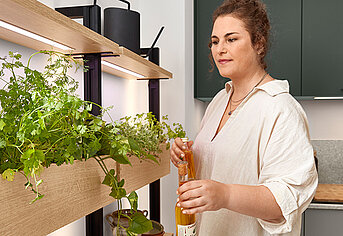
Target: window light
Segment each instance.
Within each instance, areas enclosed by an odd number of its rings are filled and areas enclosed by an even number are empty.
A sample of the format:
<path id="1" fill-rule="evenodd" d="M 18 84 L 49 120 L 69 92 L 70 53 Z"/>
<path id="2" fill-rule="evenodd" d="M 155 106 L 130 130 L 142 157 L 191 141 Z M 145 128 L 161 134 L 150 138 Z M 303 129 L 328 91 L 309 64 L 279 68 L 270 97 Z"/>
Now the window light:
<path id="1" fill-rule="evenodd" d="M 104 65 L 112 68 L 123 72 L 134 76 L 139 78 L 143 78 L 146 77 L 142 75 L 126 69 L 116 65 L 108 62 L 106 61 L 105 61 L 100 62 Z"/>
<path id="2" fill-rule="evenodd" d="M 31 38 L 37 40 L 55 47 L 59 48 L 63 50 L 73 50 L 72 48 L 65 46 L 59 43 L 58 43 L 46 38 L 30 32 L 26 30 L 20 28 L 16 26 L 12 25 L 0 20 L 0 27 L 2 27 L 12 31 L 23 35 Z"/>

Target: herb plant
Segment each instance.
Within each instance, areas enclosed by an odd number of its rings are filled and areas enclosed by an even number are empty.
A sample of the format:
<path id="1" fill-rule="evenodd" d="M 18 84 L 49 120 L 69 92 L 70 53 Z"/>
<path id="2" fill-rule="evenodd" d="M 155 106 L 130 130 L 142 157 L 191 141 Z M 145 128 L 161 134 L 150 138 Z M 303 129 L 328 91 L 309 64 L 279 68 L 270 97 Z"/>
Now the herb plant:
<path id="1" fill-rule="evenodd" d="M 129 219 L 130 224 L 128 228 L 118 225 L 126 230 L 128 236 L 144 233 L 152 228 L 151 222 L 142 214 L 137 211 L 138 196 L 135 191 L 127 195 L 124 185 L 124 179 L 119 181 L 114 169 L 109 170 L 103 160 L 110 158 L 119 163 L 131 165 L 128 156 L 135 156 L 140 159 L 149 159 L 158 163 L 157 158 L 160 148 L 160 144 L 176 137 L 184 137 L 185 133 L 181 125 L 174 123 L 172 127 L 166 123 L 167 117 L 163 117 L 162 122 L 158 122 L 151 113 L 145 113 L 130 117 L 125 117 L 116 122 L 106 123 L 101 116 L 95 116 L 89 113 L 96 104 L 88 101 L 84 101 L 75 94 L 78 84 L 72 77 L 68 76 L 67 71 L 75 65 L 77 68 L 82 67 L 80 63 L 69 56 L 54 51 L 43 51 L 33 54 L 29 59 L 26 66 L 21 61 L 21 55 L 10 52 L 8 57 L 1 58 L 0 78 L 5 84 L 0 93 L 0 173 L 5 180 L 12 181 L 16 173 L 23 174 L 27 180 L 26 187 L 32 190 L 35 196 L 31 203 L 45 196 L 39 191 L 39 187 L 43 182 L 39 174 L 53 163 L 58 165 L 71 164 L 76 160 L 84 161 L 92 157 L 98 162 L 105 174 L 103 183 L 111 188 L 110 196 L 117 200 L 119 209 L 118 223 L 121 216 Z M 42 73 L 29 67 L 33 56 L 39 53 L 48 54 L 47 65 Z M 120 213 L 122 198 L 127 198 L 130 203 L 132 212 L 130 216 Z M 107 110 L 99 106 L 103 115 Z"/>

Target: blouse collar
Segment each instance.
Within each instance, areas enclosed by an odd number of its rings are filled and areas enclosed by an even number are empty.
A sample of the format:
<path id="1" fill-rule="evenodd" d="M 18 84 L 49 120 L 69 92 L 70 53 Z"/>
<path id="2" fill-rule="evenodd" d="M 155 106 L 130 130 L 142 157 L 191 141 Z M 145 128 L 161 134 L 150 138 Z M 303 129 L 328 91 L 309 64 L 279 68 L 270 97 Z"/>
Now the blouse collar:
<path id="1" fill-rule="evenodd" d="M 259 89 L 264 91 L 271 96 L 275 96 L 279 94 L 285 93 L 289 93 L 289 84 L 287 80 L 274 80 L 272 81 L 271 81 L 256 87 L 256 89 Z M 226 93 L 227 92 L 228 94 L 232 87 L 232 81 L 230 81 L 225 84 Z"/>

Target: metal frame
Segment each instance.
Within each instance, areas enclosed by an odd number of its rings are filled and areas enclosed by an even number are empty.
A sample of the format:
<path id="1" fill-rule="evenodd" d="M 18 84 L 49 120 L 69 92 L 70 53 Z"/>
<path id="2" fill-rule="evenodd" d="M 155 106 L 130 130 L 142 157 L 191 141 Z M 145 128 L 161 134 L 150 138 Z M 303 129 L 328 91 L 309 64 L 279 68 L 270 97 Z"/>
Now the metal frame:
<path id="1" fill-rule="evenodd" d="M 100 105 L 102 104 L 101 97 L 102 99 L 101 86 L 101 56 L 119 56 L 117 55 L 101 55 L 105 52 L 89 54 L 81 54 L 85 60 L 85 65 L 89 68 L 84 74 L 84 99 Z M 83 18 L 83 25 L 91 29 L 100 34 L 101 34 L 101 8 L 94 4 L 95 5 L 86 6 L 70 7 L 56 8 L 55 10 L 71 18 Z M 160 222 L 160 179 L 148 185 L 149 187 L 150 219 Z M 86 236 L 97 236 L 103 235 L 103 208 L 102 208 L 86 216 Z M 160 98 L 159 79 L 153 79 L 148 82 L 149 92 L 149 112 L 155 115 L 156 119 L 160 121 Z M 159 48 L 154 48 L 155 41 L 151 48 L 141 48 L 141 55 L 148 56 L 149 61 L 159 65 Z M 95 115 L 100 115 L 101 109 L 93 105 L 91 113 Z M 157 37 L 161 34 L 163 27 Z"/>
<path id="2" fill-rule="evenodd" d="M 88 6 L 67 7 L 57 8 L 55 8 L 55 10 L 61 13 L 70 18 L 74 19 L 79 18 L 83 18 L 83 25 L 87 27 L 100 34 L 101 34 L 101 9 L 99 6 L 95 5 L 90 5 Z"/>
<path id="3" fill-rule="evenodd" d="M 103 104 L 102 103 L 101 82 L 101 61 L 102 53 L 96 53 L 92 54 L 83 54 L 85 61 L 85 66 L 89 69 L 84 72 L 84 100 L 93 102 L 99 105 Z M 86 6 L 70 7 L 56 8 L 55 10 L 71 18 L 83 18 L 83 25 L 87 27 L 100 34 L 101 34 L 101 8 L 94 4 L 95 5 Z M 102 208 L 86 216 L 86 236 L 103 236 L 103 208 Z M 91 113 L 95 115 L 100 115 L 101 111 L 99 107 L 93 105 Z"/>
<path id="4" fill-rule="evenodd" d="M 149 185 L 149 200 L 150 210 L 149 208 L 150 219 L 155 221 L 160 222 L 160 180 L 157 180 Z M 149 111 L 155 116 L 158 121 L 160 120 L 160 92 L 159 79 L 149 80 L 148 86 L 149 88 Z M 141 48 L 141 54 L 148 55 L 148 60 L 158 65 L 159 65 L 159 48 Z"/>

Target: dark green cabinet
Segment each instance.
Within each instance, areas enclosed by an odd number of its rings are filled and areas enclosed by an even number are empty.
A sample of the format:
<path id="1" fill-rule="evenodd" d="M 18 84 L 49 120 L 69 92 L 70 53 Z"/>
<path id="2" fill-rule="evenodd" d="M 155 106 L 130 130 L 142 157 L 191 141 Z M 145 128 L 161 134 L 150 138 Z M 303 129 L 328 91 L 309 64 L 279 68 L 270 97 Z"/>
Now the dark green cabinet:
<path id="1" fill-rule="evenodd" d="M 287 79 L 290 83 L 290 88 L 292 95 L 301 96 L 301 0 L 264 0 L 268 11 L 272 27 L 271 32 L 271 46 L 266 59 L 268 66 L 267 70 L 274 78 L 283 79 Z M 208 46 L 210 38 L 212 26 L 212 13 L 222 2 L 222 0 L 194 0 L 195 14 L 195 91 L 195 98 L 205 101 L 211 100 L 217 92 L 224 88 L 225 83 L 229 79 L 221 77 L 215 65 L 213 72 L 210 72 L 211 66 L 209 58 L 210 50 Z"/>
<path id="2" fill-rule="evenodd" d="M 343 56 L 343 47 L 341 42 L 343 38 L 343 0 L 287 0 L 262 0 L 266 5 L 271 24 L 270 50 L 266 58 L 268 65 L 267 71 L 275 78 L 288 80 L 290 84 L 290 91 L 292 95 L 299 97 L 343 97 Z M 212 73 L 208 70 L 211 68 L 208 57 L 210 52 L 208 48 L 208 44 L 211 32 L 211 16 L 216 7 L 221 4 L 222 0 L 194 0 L 195 12 L 195 98 L 202 100 L 210 100 L 220 89 L 224 88 L 224 84 L 228 79 L 221 77 L 215 67 Z"/>
<path id="3" fill-rule="evenodd" d="M 194 27 L 195 35 L 195 74 L 194 72 L 195 79 L 194 83 L 195 87 L 194 93 L 195 93 L 194 97 L 204 101 L 210 101 L 214 96 L 217 92 L 224 88 L 224 85 L 229 79 L 221 77 L 215 65 L 213 72 L 210 72 L 212 66 L 211 66 L 209 57 L 210 53 L 210 50 L 208 46 L 212 29 L 212 14 L 215 9 L 222 3 L 222 0 L 195 0 L 194 2 L 195 29 Z"/>
<path id="4" fill-rule="evenodd" d="M 270 48 L 266 58 L 266 61 L 268 66 L 267 70 L 273 78 L 285 80 L 288 80 L 290 85 L 290 92 L 295 96 L 301 96 L 301 0 L 262 0 L 266 5 L 271 26 L 270 37 Z"/>
<path id="5" fill-rule="evenodd" d="M 303 57 L 302 64 L 302 96 L 343 96 L 343 24 L 343 0 L 303 0 L 303 30 L 302 53 Z"/>

